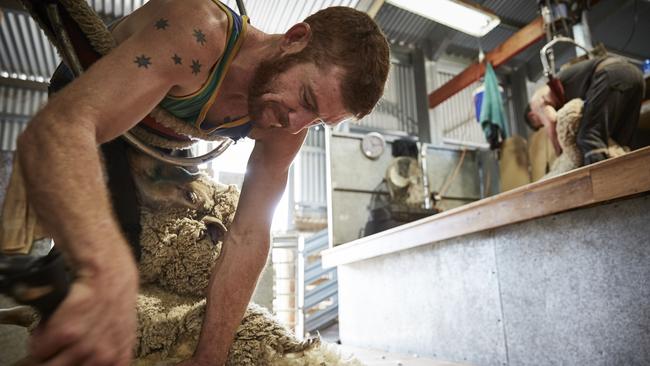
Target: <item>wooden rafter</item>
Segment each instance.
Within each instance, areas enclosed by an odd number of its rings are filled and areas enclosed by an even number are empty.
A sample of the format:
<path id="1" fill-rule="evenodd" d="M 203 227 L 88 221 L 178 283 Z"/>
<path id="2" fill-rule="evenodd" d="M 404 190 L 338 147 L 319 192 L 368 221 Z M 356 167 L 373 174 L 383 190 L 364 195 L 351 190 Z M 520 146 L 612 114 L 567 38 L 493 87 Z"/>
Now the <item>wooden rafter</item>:
<path id="1" fill-rule="evenodd" d="M 542 18 L 538 17 L 532 22 L 521 29 L 500 45 L 490 52 L 486 54 L 485 62 L 491 62 L 495 68 L 500 66 L 508 61 L 545 36 Z M 429 94 L 429 108 L 435 107 L 482 77 L 485 72 L 485 63 L 477 63 L 468 66 L 465 70 L 443 85 Z"/>

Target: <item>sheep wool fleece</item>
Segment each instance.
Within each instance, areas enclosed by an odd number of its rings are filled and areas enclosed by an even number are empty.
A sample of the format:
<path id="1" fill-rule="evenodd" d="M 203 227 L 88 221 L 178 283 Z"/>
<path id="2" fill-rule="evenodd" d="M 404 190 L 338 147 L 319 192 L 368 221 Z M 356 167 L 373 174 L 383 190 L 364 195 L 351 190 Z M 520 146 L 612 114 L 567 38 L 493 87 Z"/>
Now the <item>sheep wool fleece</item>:
<path id="1" fill-rule="evenodd" d="M 183 208 L 143 208 L 141 217 L 142 231 L 141 238 L 142 256 L 139 268 L 142 283 L 137 302 L 138 326 L 134 366 L 170 365 L 191 357 L 197 344 L 206 304 L 205 298 L 211 269 L 221 252 L 223 237 L 233 218 L 239 194 L 235 186 L 222 185 L 203 176 L 195 182 L 202 186 L 201 191 L 205 193 L 206 200 L 198 210 Z M 319 339 L 300 341 L 265 309 L 251 302 L 238 329 L 228 357 L 227 365 L 284 365 L 288 366 L 361 365 L 356 359 L 343 359 L 331 345 L 321 343 Z M 209 232 L 209 225 L 224 228 L 218 232 L 217 241 Z"/>

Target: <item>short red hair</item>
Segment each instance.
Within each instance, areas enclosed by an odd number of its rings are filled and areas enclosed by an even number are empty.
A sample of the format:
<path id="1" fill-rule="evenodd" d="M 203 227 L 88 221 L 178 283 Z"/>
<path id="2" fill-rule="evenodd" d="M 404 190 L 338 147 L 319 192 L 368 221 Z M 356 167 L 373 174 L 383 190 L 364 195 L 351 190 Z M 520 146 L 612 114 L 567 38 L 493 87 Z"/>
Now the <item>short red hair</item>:
<path id="1" fill-rule="evenodd" d="M 349 112 L 359 119 L 370 113 L 383 94 L 390 66 L 389 46 L 385 36 L 374 21 L 365 13 L 349 7 L 338 6 L 322 10 L 306 18 L 303 22 L 308 23 L 312 31 L 311 39 L 305 49 L 301 51 L 303 57 L 313 60 L 320 67 L 331 65 L 339 66 L 344 70 L 343 81 L 341 86 L 344 105 Z"/>

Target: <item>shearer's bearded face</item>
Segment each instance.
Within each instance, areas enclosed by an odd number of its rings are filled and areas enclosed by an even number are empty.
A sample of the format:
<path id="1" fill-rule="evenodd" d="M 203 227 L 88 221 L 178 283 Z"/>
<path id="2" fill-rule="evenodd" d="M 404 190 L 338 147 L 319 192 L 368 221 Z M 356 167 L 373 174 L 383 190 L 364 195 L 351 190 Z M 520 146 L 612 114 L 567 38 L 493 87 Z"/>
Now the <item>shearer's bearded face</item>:
<path id="1" fill-rule="evenodd" d="M 262 61 L 256 70 L 250 87 L 248 100 L 249 114 L 257 127 L 266 128 L 284 128 L 288 133 L 296 134 L 308 127 L 319 124 L 334 125 L 353 116 L 344 107 L 340 84 L 344 73 L 340 67 L 332 66 L 323 68 L 294 54 L 288 54 L 273 59 Z"/>

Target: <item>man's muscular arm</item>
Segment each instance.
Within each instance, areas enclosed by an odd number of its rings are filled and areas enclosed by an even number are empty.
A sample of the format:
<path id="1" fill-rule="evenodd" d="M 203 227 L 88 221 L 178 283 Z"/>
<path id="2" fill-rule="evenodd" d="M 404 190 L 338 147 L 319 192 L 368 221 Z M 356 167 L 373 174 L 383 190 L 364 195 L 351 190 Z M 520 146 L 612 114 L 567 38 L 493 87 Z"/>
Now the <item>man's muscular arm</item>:
<path id="1" fill-rule="evenodd" d="M 532 112 L 539 118 L 542 125 L 546 127 L 547 134 L 553 145 L 557 156 L 561 154 L 562 150 L 558 140 L 556 129 L 557 117 L 557 105 L 558 103 L 549 86 L 545 85 L 537 90 L 536 91 L 530 101 L 530 107 Z"/>
<path id="2" fill-rule="evenodd" d="M 249 161 L 234 221 L 224 242 L 222 253 L 214 269 L 210 280 L 207 307 L 198 347 L 193 358 L 182 365 L 222 365 L 226 362 L 231 343 L 255 288 L 258 277 L 266 262 L 270 245 L 270 229 L 274 210 L 285 189 L 289 166 L 303 142 L 307 129 L 296 135 L 292 135 L 280 130 L 276 130 L 264 139 L 257 140 Z"/>
<path id="3" fill-rule="evenodd" d="M 122 134 L 148 113 L 172 87 L 183 84 L 186 79 L 197 77 L 188 66 L 184 73 L 179 71 L 171 58 L 175 52 L 185 57 L 202 60 L 206 64 L 221 51 L 219 35 L 207 34 L 215 48 L 204 50 L 192 42 L 192 31 L 197 28 L 196 24 L 183 24 L 178 20 L 178 30 L 163 35 L 153 24 L 145 24 L 108 55 L 100 60 L 81 77 L 58 93 L 31 122 L 19 141 L 18 153 L 23 170 L 29 199 L 45 227 L 53 237 L 57 246 L 65 252 L 75 265 L 78 277 L 65 300 L 45 325 L 39 328 L 31 340 L 31 353 L 36 362 L 51 365 L 129 365 L 135 334 L 136 321 L 134 308 L 137 289 L 137 271 L 129 250 L 112 215 L 97 146 Z M 158 12 L 173 25 L 177 9 L 161 5 Z M 214 24 L 207 24 L 218 31 Z"/>

